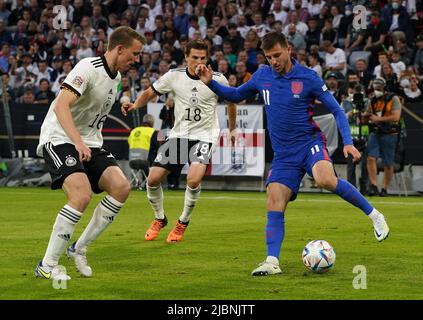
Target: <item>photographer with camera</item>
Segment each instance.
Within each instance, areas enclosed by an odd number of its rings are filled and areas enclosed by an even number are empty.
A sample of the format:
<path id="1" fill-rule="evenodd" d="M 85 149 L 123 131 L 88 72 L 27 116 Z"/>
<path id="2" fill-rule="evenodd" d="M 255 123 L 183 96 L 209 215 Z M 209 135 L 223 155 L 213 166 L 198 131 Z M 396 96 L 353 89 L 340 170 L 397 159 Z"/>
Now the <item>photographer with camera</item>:
<path id="1" fill-rule="evenodd" d="M 368 144 L 367 168 L 371 185 L 368 195 L 371 196 L 378 194 L 382 196 L 387 196 L 387 190 L 394 173 L 394 161 L 397 144 L 399 140 L 401 111 L 401 103 L 397 95 L 386 90 L 386 81 L 382 78 L 377 78 L 372 82 L 372 87 L 374 91 L 374 96 L 370 101 L 366 116 L 369 121 L 370 134 Z M 384 166 L 384 172 L 383 185 L 380 194 L 377 185 L 377 159 L 381 156 Z"/>
<path id="2" fill-rule="evenodd" d="M 360 164 L 361 174 L 359 181 L 359 190 L 364 196 L 367 192 L 368 182 L 367 161 L 367 144 L 369 132 L 368 125 L 364 123 L 364 120 L 362 116 L 365 112 L 367 99 L 365 99 L 364 88 L 359 82 L 358 75 L 354 72 L 348 73 L 348 80 L 347 95 L 343 100 L 341 106 L 345 112 L 349 123 L 351 135 L 353 139 L 353 144 L 361 154 Z M 352 157 L 347 157 L 347 180 L 356 187 L 357 186 L 356 169 L 356 165 L 359 163 L 354 163 Z"/>

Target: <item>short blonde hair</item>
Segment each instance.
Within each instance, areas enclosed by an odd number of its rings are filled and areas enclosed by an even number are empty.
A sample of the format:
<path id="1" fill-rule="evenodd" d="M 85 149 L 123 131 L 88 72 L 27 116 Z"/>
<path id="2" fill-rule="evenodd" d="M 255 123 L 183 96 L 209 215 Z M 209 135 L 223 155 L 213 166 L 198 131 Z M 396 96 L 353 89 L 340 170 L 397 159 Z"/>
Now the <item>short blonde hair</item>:
<path id="1" fill-rule="evenodd" d="M 134 40 L 138 40 L 143 44 L 147 43 L 144 37 L 133 29 L 129 27 L 125 26 L 120 26 L 113 31 L 109 37 L 108 48 L 109 51 L 113 50 L 116 46 L 121 45 L 125 47 L 125 48 L 129 48 L 132 44 Z"/>

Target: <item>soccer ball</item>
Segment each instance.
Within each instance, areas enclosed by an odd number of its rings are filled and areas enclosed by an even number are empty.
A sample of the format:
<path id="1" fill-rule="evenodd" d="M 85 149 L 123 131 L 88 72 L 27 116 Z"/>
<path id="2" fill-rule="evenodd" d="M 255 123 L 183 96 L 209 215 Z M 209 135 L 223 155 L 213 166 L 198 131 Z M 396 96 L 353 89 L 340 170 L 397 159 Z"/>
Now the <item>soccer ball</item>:
<path id="1" fill-rule="evenodd" d="M 302 256 L 303 262 L 306 267 L 313 272 L 318 273 L 324 273 L 330 270 L 334 264 L 336 256 L 335 252 L 333 248 L 327 241 L 323 240 L 313 240 L 306 245 L 303 251 Z"/>

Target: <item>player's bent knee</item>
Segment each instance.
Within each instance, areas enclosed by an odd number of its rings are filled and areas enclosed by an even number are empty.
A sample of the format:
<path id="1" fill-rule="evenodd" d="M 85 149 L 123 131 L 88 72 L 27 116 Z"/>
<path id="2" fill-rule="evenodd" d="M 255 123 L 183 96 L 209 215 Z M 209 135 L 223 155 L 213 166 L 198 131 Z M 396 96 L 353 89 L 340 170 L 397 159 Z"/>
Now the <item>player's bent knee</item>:
<path id="1" fill-rule="evenodd" d="M 284 211 L 286 205 L 282 198 L 269 196 L 267 200 L 267 210 L 270 211 Z"/>
<path id="2" fill-rule="evenodd" d="M 151 187 L 156 187 L 160 185 L 161 184 L 161 180 L 156 178 L 157 177 L 150 177 L 150 175 L 147 179 L 147 185 Z"/>
<path id="3" fill-rule="evenodd" d="M 188 179 L 187 182 L 188 187 L 192 189 L 196 189 L 201 183 L 201 179 Z"/>
<path id="4" fill-rule="evenodd" d="M 115 182 L 112 187 L 108 192 L 115 199 L 120 202 L 125 202 L 128 197 L 131 190 L 131 187 L 129 183 L 126 179 L 122 179 L 120 180 Z"/>
<path id="5" fill-rule="evenodd" d="M 331 190 L 332 190 L 336 189 L 337 183 L 337 178 L 335 177 L 323 177 L 315 180 L 317 186 L 320 188 Z"/>
<path id="6" fill-rule="evenodd" d="M 91 200 L 91 193 L 92 195 L 91 189 L 87 190 L 81 189 L 79 189 L 72 192 L 72 193 L 68 195 L 68 200 L 71 207 L 77 210 L 82 213 L 86 208 Z"/>

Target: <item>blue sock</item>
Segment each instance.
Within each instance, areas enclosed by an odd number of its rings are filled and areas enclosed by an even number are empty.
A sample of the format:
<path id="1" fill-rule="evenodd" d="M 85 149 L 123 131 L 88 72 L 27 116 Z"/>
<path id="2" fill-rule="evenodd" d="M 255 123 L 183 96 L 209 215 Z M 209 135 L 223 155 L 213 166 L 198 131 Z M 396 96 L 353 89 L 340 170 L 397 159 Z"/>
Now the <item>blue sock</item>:
<path id="1" fill-rule="evenodd" d="M 279 258 L 281 246 L 284 238 L 284 212 L 278 211 L 268 211 L 267 215 L 266 234 L 267 256 L 273 256 Z"/>
<path id="2" fill-rule="evenodd" d="M 338 195 L 346 201 L 359 208 L 367 215 L 371 213 L 374 208 L 360 192 L 353 185 L 346 181 L 338 177 L 338 183 L 334 193 Z"/>

